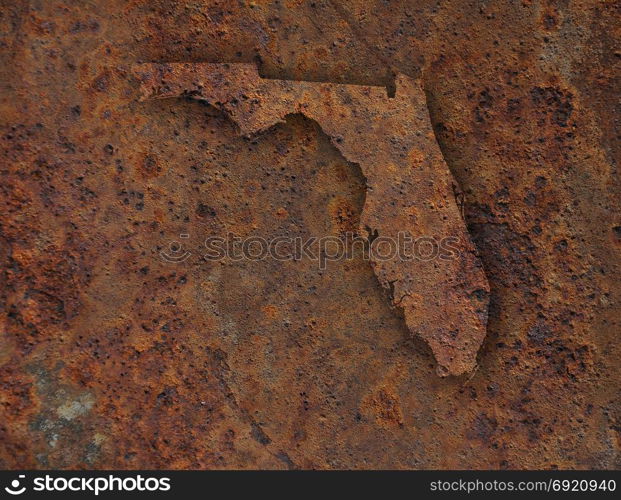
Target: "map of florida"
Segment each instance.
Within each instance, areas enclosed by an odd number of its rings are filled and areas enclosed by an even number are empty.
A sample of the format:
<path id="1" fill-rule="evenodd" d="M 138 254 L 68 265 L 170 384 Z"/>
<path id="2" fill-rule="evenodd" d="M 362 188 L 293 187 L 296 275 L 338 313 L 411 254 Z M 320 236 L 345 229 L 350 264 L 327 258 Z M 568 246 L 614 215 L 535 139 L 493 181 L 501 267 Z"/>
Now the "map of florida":
<path id="1" fill-rule="evenodd" d="M 366 200 L 361 215 L 359 233 L 368 238 L 385 237 L 397 240 L 400 232 L 415 237 L 423 235 L 436 239 L 451 238 L 457 251 L 451 259 L 403 259 L 398 256 L 386 259 L 371 259 L 371 265 L 381 285 L 389 291 L 393 305 L 402 308 L 407 326 L 412 335 L 422 338 L 430 347 L 438 364 L 437 371 L 441 376 L 466 374 L 476 368 L 476 357 L 486 333 L 489 286 L 455 197 L 457 186 L 442 156 L 431 125 L 425 95 L 419 81 L 403 75 L 395 77 L 396 95 L 390 98 L 385 87 L 263 79 L 253 64 L 170 63 L 162 64 L 148 63 L 134 66 L 134 73 L 141 82 L 142 99 L 174 98 L 184 96 L 204 101 L 226 113 L 244 136 L 256 135 L 285 120 L 286 115 L 299 113 L 317 122 L 325 134 L 346 159 L 359 165 L 366 180 Z"/>

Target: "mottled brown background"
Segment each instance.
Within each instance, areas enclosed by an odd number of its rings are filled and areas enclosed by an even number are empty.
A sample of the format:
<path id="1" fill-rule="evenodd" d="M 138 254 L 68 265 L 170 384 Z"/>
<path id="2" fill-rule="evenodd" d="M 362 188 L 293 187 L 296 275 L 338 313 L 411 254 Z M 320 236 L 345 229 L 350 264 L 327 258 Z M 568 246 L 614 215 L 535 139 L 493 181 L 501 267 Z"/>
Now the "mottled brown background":
<path id="1" fill-rule="evenodd" d="M 0 1 L 1 162 L 0 467 L 15 468 L 619 468 L 621 430 L 619 357 L 621 217 L 619 211 L 621 8 L 619 1 L 247 1 Z M 312 262 L 204 262 L 197 252 L 205 236 L 234 232 L 241 235 L 335 235 L 356 227 L 366 189 L 358 166 L 344 161 L 315 123 L 297 116 L 254 140 L 240 138 L 232 123 L 212 108 L 186 99 L 139 103 L 131 65 L 151 61 L 255 61 L 264 77 L 392 86 L 395 70 L 423 80 L 436 135 L 447 163 L 464 192 L 465 216 L 491 285 L 490 328 L 474 375 L 439 379 L 428 347 L 410 339 L 399 311 L 391 308 L 368 263 L 360 259 L 333 263 L 323 272 Z M 158 254 L 183 232 L 193 257 L 180 264 L 165 263 Z"/>

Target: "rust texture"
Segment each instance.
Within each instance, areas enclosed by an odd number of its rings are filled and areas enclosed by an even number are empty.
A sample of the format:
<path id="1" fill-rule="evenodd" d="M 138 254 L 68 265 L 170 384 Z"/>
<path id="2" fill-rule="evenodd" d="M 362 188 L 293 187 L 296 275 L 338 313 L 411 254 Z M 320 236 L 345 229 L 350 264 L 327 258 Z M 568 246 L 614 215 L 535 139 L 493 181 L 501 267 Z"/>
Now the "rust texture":
<path id="1" fill-rule="evenodd" d="M 0 0 L 0 464 L 1 468 L 415 468 L 499 468 L 621 468 L 620 448 L 621 192 L 618 169 L 621 149 L 620 4 L 612 0 L 439 1 L 435 0 L 128 1 Z M 438 230 L 470 236 L 489 284 L 487 332 L 484 336 L 466 296 L 486 283 L 472 256 L 450 282 L 419 292 L 421 282 L 400 283 L 392 293 L 418 292 L 429 319 L 391 304 L 384 282 L 405 276 L 390 263 L 376 270 L 358 254 L 319 269 L 314 261 L 237 260 L 207 261 L 200 256 L 209 235 L 335 237 L 365 226 L 390 233 L 416 224 L 409 215 L 380 204 L 384 198 L 421 210 L 422 199 L 435 201 L 448 216 Z M 230 62 L 256 66 L 261 84 L 278 88 L 260 95 L 266 110 L 253 115 L 274 124 L 259 134 L 239 134 L 257 128 L 229 107 L 203 102 L 183 78 L 167 82 L 189 88 L 185 98 L 138 101 L 141 86 L 132 73 L 136 64 L 180 62 L 191 64 Z M 398 135 L 411 158 L 394 157 L 382 141 L 352 145 L 342 116 L 360 108 L 337 103 L 347 93 L 354 98 L 363 87 L 378 98 L 365 103 L 382 113 L 405 101 L 398 117 L 414 124 Z M 375 196 L 368 186 L 392 190 L 398 184 L 372 179 L 387 174 L 405 180 L 404 164 L 432 169 L 436 192 L 425 182 L 402 186 L 408 195 Z M 448 354 L 460 342 L 434 347 L 437 332 L 460 320 L 459 339 L 473 341 L 467 350 Z M 432 302 L 450 289 L 456 293 L 440 315 Z M 450 370 L 463 375 L 437 377 L 438 362 Z M 277 100 L 289 92 L 304 109 Z M 168 251 L 185 257 L 175 262 L 161 258 Z M 422 268 L 437 285 L 443 275 Z M 335 109 L 321 112 L 332 94 Z M 455 178 L 457 203 L 447 185 Z M 326 96 L 304 100 L 324 88 Z"/>
<path id="2" fill-rule="evenodd" d="M 425 96 L 420 83 L 400 74 L 396 80 L 396 97 L 388 98 L 385 87 L 324 84 L 261 79 L 253 64 L 180 64 L 152 65 L 146 64 L 134 68 L 141 80 L 145 98 L 162 98 L 186 95 L 211 103 L 231 116 L 244 135 L 255 134 L 283 122 L 286 116 L 296 112 L 316 121 L 347 160 L 360 165 L 366 186 L 366 200 L 360 216 L 360 233 L 366 237 L 386 237 L 397 243 L 400 231 L 413 240 L 415 236 L 425 235 L 437 241 L 454 238 L 455 254 L 439 259 L 406 259 L 397 252 L 372 261 L 374 271 L 383 287 L 390 291 L 393 304 L 403 309 L 407 326 L 429 344 L 438 362 L 438 372 L 443 375 L 460 375 L 472 371 L 476 364 L 476 355 L 485 335 L 489 288 L 455 200 L 455 183 L 442 157 L 429 121 Z"/>

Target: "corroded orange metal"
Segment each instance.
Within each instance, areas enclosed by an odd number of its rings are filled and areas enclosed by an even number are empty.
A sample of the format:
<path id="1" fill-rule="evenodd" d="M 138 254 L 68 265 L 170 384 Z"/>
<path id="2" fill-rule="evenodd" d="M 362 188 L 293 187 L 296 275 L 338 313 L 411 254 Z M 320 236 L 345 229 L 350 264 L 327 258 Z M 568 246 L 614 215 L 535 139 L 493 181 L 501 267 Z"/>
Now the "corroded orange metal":
<path id="1" fill-rule="evenodd" d="M 614 0 L 480 2 L 423 0 L 222 1 L 114 0 L 81 2 L 0 0 L 0 468 L 247 468 L 612 469 L 620 467 L 621 303 L 621 121 L 621 10 Z M 416 314 L 393 307 L 371 266 L 361 257 L 331 262 L 324 270 L 311 261 L 204 261 L 204 238 L 234 233 L 242 237 L 338 237 L 361 226 L 361 216 L 394 232 L 378 215 L 391 216 L 390 207 L 375 206 L 361 169 L 380 174 L 335 136 L 351 132 L 339 115 L 309 119 L 300 112 L 250 138 L 242 136 L 232 113 L 190 98 L 137 101 L 140 91 L 132 69 L 139 62 L 229 62 L 255 64 L 264 80 L 323 82 L 329 96 L 338 85 L 390 88 L 391 99 L 380 89 L 370 109 L 381 110 L 408 96 L 393 87 L 395 81 L 424 83 L 424 100 L 416 84 L 411 93 L 412 127 L 396 135 L 420 146 L 421 158 L 396 158 L 391 176 L 402 176 L 397 165 L 419 165 L 428 154 L 443 173 L 445 162 L 461 189 L 458 201 L 490 286 L 487 330 L 473 372 L 439 379 L 432 349 L 409 331 Z M 420 186 L 405 186 L 412 207 L 427 199 L 455 205 L 448 188 L 438 185 L 438 193 L 424 197 Z M 426 333 L 455 320 L 468 304 L 446 300 L 446 312 Z M 177 263 L 161 258 L 175 243 L 191 256 Z M 269 122 L 287 108 L 275 103 L 262 114 Z M 453 208 L 447 208 L 450 224 L 460 222 Z M 335 95 L 335 111 L 350 113 Z M 360 118 L 365 135 L 374 124 Z M 435 136 L 428 135 L 427 108 Z M 378 181 L 379 190 L 396 186 Z"/>

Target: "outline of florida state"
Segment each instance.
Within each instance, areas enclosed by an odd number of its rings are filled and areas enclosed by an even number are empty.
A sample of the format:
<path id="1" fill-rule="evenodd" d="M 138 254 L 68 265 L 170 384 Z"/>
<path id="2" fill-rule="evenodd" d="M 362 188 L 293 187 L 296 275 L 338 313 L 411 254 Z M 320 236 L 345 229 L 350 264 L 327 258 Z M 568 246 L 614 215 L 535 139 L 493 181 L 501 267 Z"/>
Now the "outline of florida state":
<path id="1" fill-rule="evenodd" d="M 245 136 L 259 133 L 283 121 L 287 115 L 298 113 L 316 121 L 346 159 L 359 165 L 366 179 L 367 195 L 361 216 L 360 233 L 368 238 L 372 235 L 397 239 L 400 231 L 414 238 L 423 234 L 437 239 L 452 237 L 457 251 L 453 259 L 405 260 L 398 257 L 370 260 L 380 284 L 391 291 L 393 304 L 402 308 L 408 330 L 426 341 L 438 362 L 437 372 L 441 375 L 461 375 L 475 369 L 477 352 L 486 335 L 489 286 L 454 195 L 456 184 L 443 158 L 431 126 L 425 95 L 419 81 L 403 75 L 396 75 L 396 96 L 389 97 L 384 87 L 263 79 L 253 64 L 237 63 L 147 63 L 134 66 L 134 73 L 141 82 L 142 100 L 186 96 L 205 101 L 222 110 L 234 121 Z"/>

